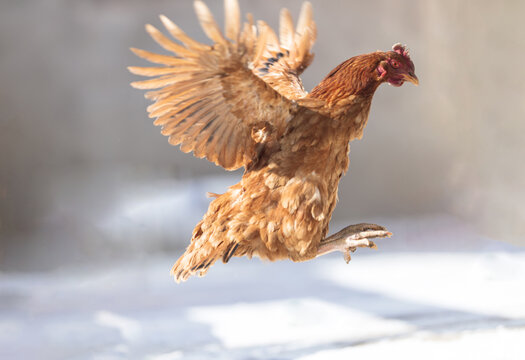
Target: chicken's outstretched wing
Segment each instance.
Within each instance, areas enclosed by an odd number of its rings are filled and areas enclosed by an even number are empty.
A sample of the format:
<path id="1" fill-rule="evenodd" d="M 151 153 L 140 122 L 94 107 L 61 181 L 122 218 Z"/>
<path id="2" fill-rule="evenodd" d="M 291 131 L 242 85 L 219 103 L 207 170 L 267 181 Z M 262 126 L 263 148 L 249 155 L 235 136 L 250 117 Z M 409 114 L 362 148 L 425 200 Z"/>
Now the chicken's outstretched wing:
<path id="1" fill-rule="evenodd" d="M 241 29 L 240 11 L 236 0 L 225 0 L 225 36 L 220 30 L 207 6 L 202 1 L 196 0 L 195 9 L 203 30 L 214 43 L 210 46 L 194 41 L 164 15 L 161 20 L 168 31 L 178 42 L 172 41 L 151 25 L 146 25 L 146 30 L 158 44 L 176 56 L 161 55 L 138 49 L 132 49 L 135 55 L 162 66 L 158 67 L 128 67 L 131 72 L 138 75 L 153 77 L 153 79 L 135 82 L 131 85 L 140 89 L 159 89 L 146 93 L 146 97 L 156 102 L 148 107 L 149 116 L 156 119 L 154 124 L 162 126 L 162 134 L 169 136 L 170 144 L 181 145 L 181 150 L 187 152 L 193 151 L 195 156 L 203 157 L 229 170 L 245 166 L 256 157 L 261 145 L 278 138 L 284 133 L 287 123 L 300 107 L 293 100 L 306 96 L 298 75 L 311 62 L 312 56 L 310 49 L 315 38 L 315 25 L 312 19 L 311 4 L 305 3 L 295 34 L 289 13 L 285 9 L 281 14 L 280 43 L 271 28 L 262 22 L 255 28 L 250 14 Z"/>

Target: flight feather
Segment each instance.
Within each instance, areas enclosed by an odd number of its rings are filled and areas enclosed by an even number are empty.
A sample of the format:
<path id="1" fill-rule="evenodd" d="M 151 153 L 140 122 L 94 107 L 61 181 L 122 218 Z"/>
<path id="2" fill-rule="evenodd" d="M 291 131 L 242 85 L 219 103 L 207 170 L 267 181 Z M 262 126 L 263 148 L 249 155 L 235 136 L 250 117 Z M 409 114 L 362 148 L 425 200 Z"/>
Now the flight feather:
<path id="1" fill-rule="evenodd" d="M 161 15 L 161 21 L 174 40 L 170 39 L 152 25 L 146 25 L 146 32 L 164 49 L 173 55 L 165 55 L 139 49 L 131 49 L 136 55 L 160 66 L 156 67 L 129 66 L 130 71 L 137 75 L 152 77 L 152 79 L 133 82 L 135 88 L 151 90 L 144 95 L 155 102 L 148 107 L 149 116 L 156 119 L 154 124 L 162 127 L 162 134 L 168 136 L 171 144 L 181 146 L 181 150 L 209 160 L 229 170 L 245 167 L 254 162 L 265 144 L 282 136 L 289 121 L 301 106 L 294 101 L 303 98 L 307 95 L 298 76 L 312 60 L 311 48 L 315 40 L 315 27 L 309 2 L 303 6 L 297 28 L 294 32 L 292 19 L 287 10 L 282 11 L 279 37 L 264 21 L 258 21 L 256 27 L 250 14 L 241 27 L 239 6 L 236 0 L 225 0 L 225 36 L 208 8 L 202 1 L 198 0 L 194 4 L 196 14 L 204 32 L 213 44 L 207 45 L 192 39 L 167 17 Z"/>

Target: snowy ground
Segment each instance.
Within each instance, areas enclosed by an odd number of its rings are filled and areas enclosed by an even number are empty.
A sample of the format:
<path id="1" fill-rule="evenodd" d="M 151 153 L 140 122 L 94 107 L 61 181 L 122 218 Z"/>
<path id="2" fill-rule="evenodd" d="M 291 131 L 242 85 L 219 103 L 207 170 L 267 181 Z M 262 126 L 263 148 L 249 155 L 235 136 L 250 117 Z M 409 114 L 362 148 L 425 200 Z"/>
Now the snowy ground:
<path id="1" fill-rule="evenodd" d="M 51 273 L 0 274 L 0 359 L 138 359 L 159 360 L 182 359 L 297 359 L 306 360 L 403 358 L 408 359 L 525 359 L 525 251 L 485 241 L 484 250 L 438 251 L 422 250 L 410 252 L 395 251 L 386 246 L 378 251 L 359 249 L 348 266 L 338 254 L 305 263 L 263 263 L 258 260 L 234 259 L 227 265 L 215 265 L 205 278 L 193 278 L 180 286 L 171 281 L 168 273 L 175 256 L 122 263 L 106 267 L 65 269 Z"/>

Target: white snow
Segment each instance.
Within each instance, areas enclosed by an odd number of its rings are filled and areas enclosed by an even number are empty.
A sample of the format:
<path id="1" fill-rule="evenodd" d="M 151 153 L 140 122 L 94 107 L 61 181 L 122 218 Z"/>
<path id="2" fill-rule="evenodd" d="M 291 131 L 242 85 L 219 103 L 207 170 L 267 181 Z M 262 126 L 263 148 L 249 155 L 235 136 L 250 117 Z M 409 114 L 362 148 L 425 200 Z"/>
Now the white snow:
<path id="1" fill-rule="evenodd" d="M 117 329 L 123 339 L 129 342 L 133 341 L 140 337 L 141 333 L 141 328 L 139 323 L 133 319 L 124 317 L 107 311 L 98 311 L 95 315 L 95 323 L 99 325 Z"/>
<path id="2" fill-rule="evenodd" d="M 525 360 L 525 253 L 518 248 L 484 241 L 484 251 L 456 250 L 447 245 L 437 251 L 430 250 L 407 252 L 391 251 L 381 239 L 378 252 L 360 248 L 347 266 L 339 254 L 303 263 L 281 262 L 271 263 L 235 258 L 228 264 L 215 264 L 204 278 L 193 278 L 179 286 L 170 279 L 169 270 L 177 255 L 89 268 L 68 268 L 49 273 L 0 274 L 0 359 L 145 359 L 149 360 L 208 359 L 293 359 L 308 360 L 401 358 L 406 359 L 491 359 Z M 448 234 L 442 233 L 440 245 L 453 243 L 450 239 L 457 229 Z"/>
<path id="3" fill-rule="evenodd" d="M 410 325 L 400 321 L 388 320 L 347 307 L 314 298 L 300 298 L 250 303 L 240 303 L 219 306 L 190 308 L 189 315 L 190 319 L 210 326 L 212 334 L 227 348 L 235 348 L 293 344 L 297 347 L 311 346 L 334 342 L 344 341 L 350 337 L 359 341 L 363 340 L 371 336 L 378 337 L 391 335 L 412 330 Z M 359 324 L 359 327 L 351 327 L 352 323 Z M 258 327 L 251 327 L 255 322 Z"/>
<path id="4" fill-rule="evenodd" d="M 525 355 L 523 343 L 525 336 L 525 329 L 507 329 L 497 328 L 490 331 L 466 332 L 455 334 L 438 335 L 432 334 L 420 334 L 406 338 L 382 341 L 375 343 L 341 349 L 320 351 L 310 355 L 299 357 L 298 360 L 332 360 L 347 359 L 374 360 L 389 357 L 394 359 L 399 358 L 406 360 L 418 360 L 422 359 L 429 360 L 458 359 L 522 359 Z"/>

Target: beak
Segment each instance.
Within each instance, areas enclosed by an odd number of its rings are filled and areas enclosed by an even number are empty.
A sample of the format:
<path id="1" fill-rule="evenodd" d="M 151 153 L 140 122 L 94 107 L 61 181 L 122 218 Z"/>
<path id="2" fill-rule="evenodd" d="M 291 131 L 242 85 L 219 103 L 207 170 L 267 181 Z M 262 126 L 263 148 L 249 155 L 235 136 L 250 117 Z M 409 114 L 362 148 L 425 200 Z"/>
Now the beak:
<path id="1" fill-rule="evenodd" d="M 403 76 L 404 80 L 405 80 L 412 83 L 417 86 L 419 85 L 419 81 L 417 77 L 413 72 L 409 72 L 408 74 L 404 74 Z"/>

